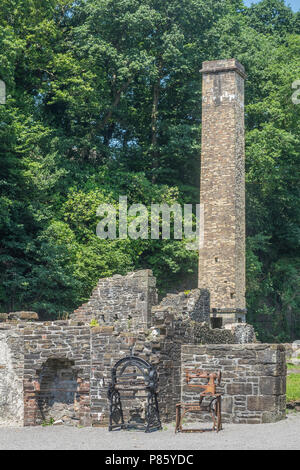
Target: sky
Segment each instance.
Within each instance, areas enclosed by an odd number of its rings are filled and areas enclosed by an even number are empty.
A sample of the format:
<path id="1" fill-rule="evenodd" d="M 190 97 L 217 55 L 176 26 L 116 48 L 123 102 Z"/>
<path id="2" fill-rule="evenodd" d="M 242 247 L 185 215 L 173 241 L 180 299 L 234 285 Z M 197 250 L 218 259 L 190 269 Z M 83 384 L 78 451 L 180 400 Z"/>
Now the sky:
<path id="1" fill-rule="evenodd" d="M 290 5 L 294 11 L 299 11 L 300 9 L 300 0 L 285 0 L 285 3 Z M 250 6 L 253 3 L 259 3 L 259 0 L 244 0 L 244 2 L 246 6 Z"/>

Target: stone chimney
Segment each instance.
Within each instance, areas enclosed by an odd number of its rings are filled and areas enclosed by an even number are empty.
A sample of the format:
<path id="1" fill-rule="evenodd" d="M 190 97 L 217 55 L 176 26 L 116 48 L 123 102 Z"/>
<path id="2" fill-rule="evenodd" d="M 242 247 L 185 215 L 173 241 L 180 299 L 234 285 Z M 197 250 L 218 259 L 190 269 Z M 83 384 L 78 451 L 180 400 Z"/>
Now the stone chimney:
<path id="1" fill-rule="evenodd" d="M 204 242 L 199 252 L 199 288 L 207 289 L 210 293 L 211 321 L 213 327 L 219 327 L 229 323 L 244 322 L 246 314 L 245 305 L 245 192 L 244 169 L 245 164 L 244 139 L 244 86 L 245 74 L 244 67 L 235 59 L 204 62 L 201 71 L 203 75 L 202 96 L 202 145 L 200 201 L 204 206 Z"/>

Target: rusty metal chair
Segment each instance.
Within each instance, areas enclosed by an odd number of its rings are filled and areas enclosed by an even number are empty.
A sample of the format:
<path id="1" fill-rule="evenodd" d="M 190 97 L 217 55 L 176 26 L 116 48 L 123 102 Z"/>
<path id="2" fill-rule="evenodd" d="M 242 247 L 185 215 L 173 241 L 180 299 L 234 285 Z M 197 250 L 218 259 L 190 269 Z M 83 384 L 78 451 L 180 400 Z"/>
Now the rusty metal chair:
<path id="1" fill-rule="evenodd" d="M 188 388 L 199 388 L 203 390 L 200 392 L 199 401 L 197 402 L 181 402 L 176 405 L 176 417 L 175 432 L 201 432 L 210 431 L 210 429 L 183 429 L 183 421 L 184 417 L 187 413 L 196 411 L 209 413 L 212 417 L 213 425 L 212 431 L 218 432 L 222 429 L 221 412 L 221 394 L 216 392 L 216 386 L 221 384 L 221 372 L 215 373 L 208 373 L 202 370 L 197 369 L 195 370 L 186 370 L 185 377 L 185 381 Z M 207 384 L 199 383 L 199 379 L 207 379 Z M 206 405 L 202 402 L 206 397 L 208 400 L 208 404 Z"/>

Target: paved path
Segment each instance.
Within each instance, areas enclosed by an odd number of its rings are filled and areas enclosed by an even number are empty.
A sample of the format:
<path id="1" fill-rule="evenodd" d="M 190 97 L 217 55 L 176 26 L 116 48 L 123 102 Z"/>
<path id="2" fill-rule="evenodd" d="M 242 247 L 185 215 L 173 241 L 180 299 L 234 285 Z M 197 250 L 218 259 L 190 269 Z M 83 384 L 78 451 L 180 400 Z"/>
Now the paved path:
<path id="1" fill-rule="evenodd" d="M 106 429 L 98 428 L 75 428 L 63 426 L 49 427 L 17 428 L 0 428 L 0 450 L 9 449 L 14 450 L 18 449 L 49 450 L 59 449 L 72 450 L 78 449 L 87 450 L 101 449 L 108 450 L 139 450 L 143 449 L 158 450 L 237 449 L 273 449 L 296 449 L 300 450 L 300 413 L 291 413 L 286 420 L 271 424 L 257 425 L 248 425 L 224 424 L 224 428 L 220 433 L 174 434 L 174 427 L 170 425 L 162 431 L 149 434 L 130 431 L 117 431 L 109 433 Z"/>

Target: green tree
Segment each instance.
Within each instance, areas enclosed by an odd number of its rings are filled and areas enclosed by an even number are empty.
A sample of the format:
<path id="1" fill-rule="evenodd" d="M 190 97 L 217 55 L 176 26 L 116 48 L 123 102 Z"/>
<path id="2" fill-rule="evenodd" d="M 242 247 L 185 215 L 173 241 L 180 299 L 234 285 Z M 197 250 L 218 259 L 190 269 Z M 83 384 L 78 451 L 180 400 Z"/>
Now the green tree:
<path id="1" fill-rule="evenodd" d="M 185 249 L 185 240 L 99 240 L 95 233 L 97 223 L 96 208 L 104 202 L 117 206 L 120 195 L 127 195 L 129 204 L 140 202 L 150 208 L 151 203 L 199 203 L 199 179 L 201 143 L 201 77 L 199 72 L 202 61 L 234 56 L 245 65 L 248 76 L 246 91 L 247 276 L 247 299 L 249 319 L 259 331 L 260 340 L 286 341 L 299 335 L 299 131 L 299 106 L 293 105 L 291 83 L 299 78 L 299 16 L 280 0 L 264 0 L 248 8 L 239 0 L 77 0 L 2 0 L 0 16 L 0 76 L 7 84 L 7 105 L 0 107 L 0 310 L 35 309 L 46 318 L 65 315 L 88 297 L 98 278 L 141 268 L 152 268 L 157 277 L 161 293 L 171 290 L 188 289 L 196 285 L 197 253 Z"/>

